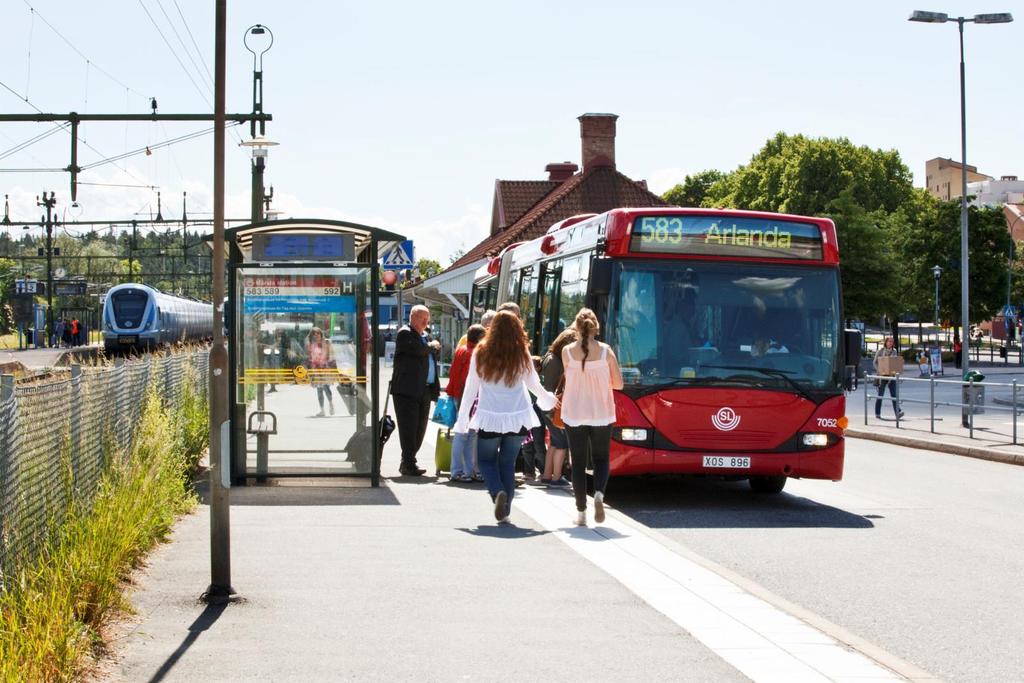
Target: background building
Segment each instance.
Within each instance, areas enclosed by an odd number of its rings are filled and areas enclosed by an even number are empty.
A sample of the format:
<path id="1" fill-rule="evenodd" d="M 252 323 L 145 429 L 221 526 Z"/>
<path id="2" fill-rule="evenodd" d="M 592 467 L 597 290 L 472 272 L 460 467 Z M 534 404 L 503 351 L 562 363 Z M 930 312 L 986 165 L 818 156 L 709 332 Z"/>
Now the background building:
<path id="1" fill-rule="evenodd" d="M 962 164 L 947 158 L 939 157 L 926 161 L 926 186 L 928 190 L 934 197 L 946 201 L 961 197 L 962 178 L 961 176 Z M 967 164 L 967 184 L 993 179 L 993 177 L 978 173 L 976 167 Z"/>
<path id="2" fill-rule="evenodd" d="M 545 167 L 547 178 L 538 180 L 495 180 L 491 225 L 485 237 L 443 272 L 410 289 L 411 295 L 428 303 L 435 311 L 438 335 L 441 339 L 446 357 L 450 355 L 453 345 L 468 326 L 469 302 L 474 275 L 479 268 L 511 244 L 536 238 L 544 234 L 552 224 L 581 213 L 601 213 L 619 207 L 668 206 L 667 202 L 647 189 L 646 181 L 631 179 L 617 170 L 615 160 L 616 114 L 590 113 L 580 116 L 581 156 L 582 169 L 570 161 L 550 163 Z"/>

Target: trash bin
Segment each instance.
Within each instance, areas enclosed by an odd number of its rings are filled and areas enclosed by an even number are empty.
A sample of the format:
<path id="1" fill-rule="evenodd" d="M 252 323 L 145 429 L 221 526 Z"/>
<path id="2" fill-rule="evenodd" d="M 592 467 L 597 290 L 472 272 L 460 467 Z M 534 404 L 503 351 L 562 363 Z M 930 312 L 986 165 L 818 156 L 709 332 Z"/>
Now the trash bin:
<path id="1" fill-rule="evenodd" d="M 999 355 L 1001 359 L 1006 359 L 1008 355 L 1007 347 L 1005 346 L 1001 346 L 999 350 Z"/>
<path id="2" fill-rule="evenodd" d="M 984 414 L 985 396 L 985 385 L 964 385 L 962 388 L 962 403 L 964 404 L 963 413 L 965 415 L 972 414 L 971 405 L 971 399 L 973 393 L 973 414 Z"/>

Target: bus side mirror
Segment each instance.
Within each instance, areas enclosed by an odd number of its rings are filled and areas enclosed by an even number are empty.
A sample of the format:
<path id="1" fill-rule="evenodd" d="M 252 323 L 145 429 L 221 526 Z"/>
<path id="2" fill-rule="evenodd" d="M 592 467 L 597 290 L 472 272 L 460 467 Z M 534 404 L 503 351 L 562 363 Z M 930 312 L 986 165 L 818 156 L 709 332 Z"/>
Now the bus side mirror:
<path id="1" fill-rule="evenodd" d="M 613 259 L 594 259 L 591 264 L 590 283 L 590 294 L 596 296 L 607 296 L 610 292 L 612 281 L 613 263 Z"/>
<path id="2" fill-rule="evenodd" d="M 861 361 L 863 340 L 861 331 L 858 329 L 844 329 L 844 356 L 846 369 L 853 368 L 851 373 L 848 369 L 845 378 L 845 383 L 847 391 L 854 389 L 854 384 Z"/>

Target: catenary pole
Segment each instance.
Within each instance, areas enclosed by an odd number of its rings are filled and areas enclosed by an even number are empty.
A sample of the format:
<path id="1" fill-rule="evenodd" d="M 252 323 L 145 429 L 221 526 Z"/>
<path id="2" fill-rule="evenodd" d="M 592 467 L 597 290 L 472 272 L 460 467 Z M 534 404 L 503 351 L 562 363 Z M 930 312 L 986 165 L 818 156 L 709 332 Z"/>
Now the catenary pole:
<path id="1" fill-rule="evenodd" d="M 228 484 L 230 472 L 226 471 L 228 454 L 223 452 L 221 436 L 227 423 L 228 407 L 227 367 L 228 359 L 223 330 L 225 266 L 224 206 L 225 198 L 225 133 L 226 25 L 226 0 L 217 0 L 215 24 L 214 179 L 214 217 L 212 279 L 212 298 L 214 314 L 213 342 L 210 353 L 210 455 L 209 486 L 211 494 L 211 582 L 206 596 L 209 601 L 225 601 L 234 593 L 231 583 L 230 550 L 230 502 Z"/>

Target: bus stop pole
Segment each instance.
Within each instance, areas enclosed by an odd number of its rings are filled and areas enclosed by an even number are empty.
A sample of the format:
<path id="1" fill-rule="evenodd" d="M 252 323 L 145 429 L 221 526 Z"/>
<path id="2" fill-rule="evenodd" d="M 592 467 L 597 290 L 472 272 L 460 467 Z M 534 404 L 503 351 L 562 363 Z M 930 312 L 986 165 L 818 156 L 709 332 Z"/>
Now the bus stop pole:
<path id="1" fill-rule="evenodd" d="M 227 454 L 222 443 L 222 434 L 226 432 L 228 391 L 227 382 L 228 358 L 223 331 L 225 263 L 224 207 L 225 197 L 225 131 L 226 27 L 226 0 L 216 0 L 215 37 L 214 192 L 214 220 L 212 273 L 213 341 L 209 357 L 210 379 L 210 464 L 209 473 L 211 541 L 211 581 L 204 597 L 208 602 L 222 602 L 229 599 L 234 592 L 231 586 L 229 492 L 230 472 L 225 459 Z"/>

